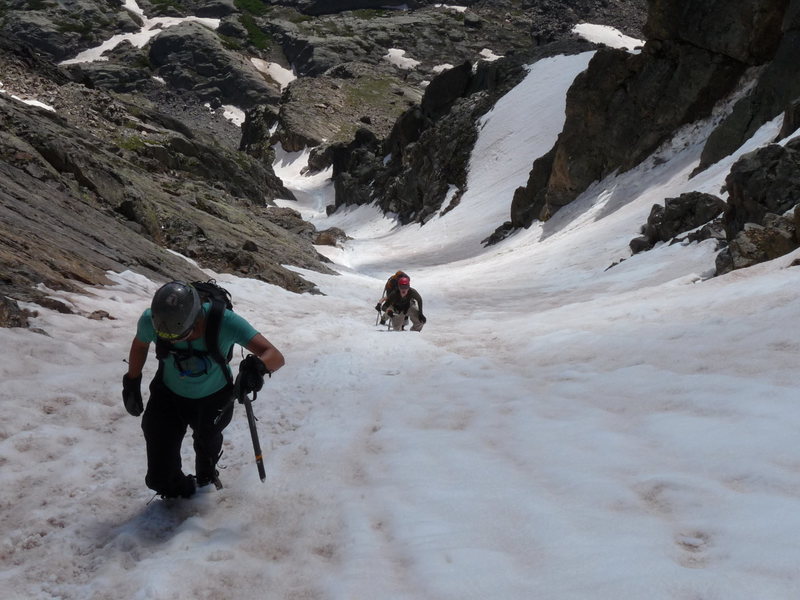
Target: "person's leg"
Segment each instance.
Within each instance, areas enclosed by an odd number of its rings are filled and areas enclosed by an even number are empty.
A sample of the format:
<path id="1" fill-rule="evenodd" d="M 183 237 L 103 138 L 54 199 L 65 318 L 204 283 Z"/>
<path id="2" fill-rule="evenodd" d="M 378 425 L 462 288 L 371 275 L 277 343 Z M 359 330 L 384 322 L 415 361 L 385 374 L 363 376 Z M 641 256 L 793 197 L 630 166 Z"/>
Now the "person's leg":
<path id="1" fill-rule="evenodd" d="M 408 315 L 412 323 L 411 331 L 421 331 L 424 324 L 420 321 L 419 316 L 419 311 L 416 303 L 412 303 L 411 307 L 409 308 Z"/>
<path id="2" fill-rule="evenodd" d="M 234 408 L 232 387 L 227 387 L 215 394 L 197 401 L 197 411 L 194 415 L 190 424 L 192 428 L 195 454 L 195 462 L 197 481 L 199 486 L 218 481 L 216 465 L 222 453 L 223 431 L 231 421 Z"/>
<path id="3" fill-rule="evenodd" d="M 392 317 L 391 316 L 392 329 L 398 331 L 402 330 L 406 314 L 402 313 L 394 313 Z"/>
<path id="4" fill-rule="evenodd" d="M 184 474 L 182 470 L 180 451 L 187 424 L 181 417 L 179 407 L 180 398 L 174 395 L 155 379 L 150 386 L 150 397 L 142 418 L 142 429 L 145 437 L 147 458 L 147 471 L 145 482 L 148 487 L 164 497 L 190 496 L 194 491 L 194 479 Z"/>

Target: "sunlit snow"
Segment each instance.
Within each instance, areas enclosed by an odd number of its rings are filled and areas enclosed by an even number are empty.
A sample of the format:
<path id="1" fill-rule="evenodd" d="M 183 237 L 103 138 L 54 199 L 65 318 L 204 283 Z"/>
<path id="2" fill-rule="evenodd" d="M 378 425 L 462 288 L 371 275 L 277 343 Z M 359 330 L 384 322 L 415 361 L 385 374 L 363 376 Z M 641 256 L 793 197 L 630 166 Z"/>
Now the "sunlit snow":
<path id="1" fill-rule="evenodd" d="M 640 40 L 623 34 L 615 28 L 608 26 L 585 23 L 581 23 L 573 27 L 572 32 L 577 34 L 592 42 L 603 44 L 610 47 L 632 50 L 639 48 L 644 45 L 644 40 Z"/>
<path id="2" fill-rule="evenodd" d="M 62 65 L 86 62 L 101 61 L 108 61 L 107 57 L 101 56 L 106 52 L 112 50 L 123 41 L 127 41 L 135 47 L 141 48 L 153 37 L 166 28 L 188 21 L 198 22 L 212 29 L 219 27 L 220 19 L 214 18 L 205 18 L 192 16 L 186 17 L 161 17 L 147 18 L 135 0 L 126 0 L 124 7 L 132 12 L 137 13 L 144 23 L 138 32 L 115 35 L 98 46 L 83 51 L 73 58 L 62 61 Z"/>
<path id="3" fill-rule="evenodd" d="M 260 72 L 266 74 L 278 84 L 282 90 L 292 81 L 297 78 L 293 70 L 285 68 L 278 64 L 273 62 L 268 62 L 258 58 L 251 58 L 250 61 Z"/>
<path id="4" fill-rule="evenodd" d="M 420 61 L 411 58 L 406 56 L 406 51 L 402 49 L 390 48 L 383 57 L 387 61 L 401 69 L 407 70 L 412 69 L 419 65 Z"/>

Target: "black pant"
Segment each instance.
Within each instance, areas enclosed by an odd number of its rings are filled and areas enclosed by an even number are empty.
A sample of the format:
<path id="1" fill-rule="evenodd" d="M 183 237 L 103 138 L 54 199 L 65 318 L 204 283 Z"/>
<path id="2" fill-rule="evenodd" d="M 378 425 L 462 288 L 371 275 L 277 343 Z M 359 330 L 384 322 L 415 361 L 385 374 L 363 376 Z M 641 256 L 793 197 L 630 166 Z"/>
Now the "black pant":
<path id="1" fill-rule="evenodd" d="M 147 450 L 147 466 L 146 485 L 151 489 L 166 496 L 179 494 L 186 478 L 182 470 L 180 450 L 188 426 L 192 428 L 196 475 L 199 480 L 212 479 L 215 474 L 215 466 L 220 455 L 223 441 L 222 431 L 231 421 L 234 407 L 232 386 L 226 386 L 216 393 L 199 399 L 186 398 L 171 392 L 157 375 L 150 385 L 150 397 L 142 419 L 142 424 Z"/>

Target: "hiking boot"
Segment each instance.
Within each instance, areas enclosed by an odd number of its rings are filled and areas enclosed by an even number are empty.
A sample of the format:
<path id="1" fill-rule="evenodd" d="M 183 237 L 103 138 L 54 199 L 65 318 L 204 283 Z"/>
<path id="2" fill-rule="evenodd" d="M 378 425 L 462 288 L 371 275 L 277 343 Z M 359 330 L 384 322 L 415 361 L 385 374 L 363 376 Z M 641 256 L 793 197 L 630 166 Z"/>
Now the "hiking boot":
<path id="1" fill-rule="evenodd" d="M 194 475 L 185 475 L 182 479 L 177 482 L 170 490 L 159 492 L 162 498 L 168 499 L 173 498 L 183 498 L 188 499 L 194 495 L 197 487 Z"/>
<path id="2" fill-rule="evenodd" d="M 194 475 L 181 475 L 177 478 L 168 483 L 154 483 L 148 475 L 145 480 L 146 485 L 164 499 L 175 498 L 189 498 L 194 495 L 196 488 L 196 480 Z"/>
<path id="3" fill-rule="evenodd" d="M 183 480 L 180 481 L 176 488 L 176 496 L 183 498 L 189 498 L 195 494 L 197 486 L 195 477 L 192 475 L 186 475 Z"/>
<path id="4" fill-rule="evenodd" d="M 219 472 L 215 469 L 213 475 L 198 475 L 196 484 L 198 488 L 204 487 L 208 485 L 213 483 L 216 489 L 221 489 L 223 487 L 219 478 Z"/>

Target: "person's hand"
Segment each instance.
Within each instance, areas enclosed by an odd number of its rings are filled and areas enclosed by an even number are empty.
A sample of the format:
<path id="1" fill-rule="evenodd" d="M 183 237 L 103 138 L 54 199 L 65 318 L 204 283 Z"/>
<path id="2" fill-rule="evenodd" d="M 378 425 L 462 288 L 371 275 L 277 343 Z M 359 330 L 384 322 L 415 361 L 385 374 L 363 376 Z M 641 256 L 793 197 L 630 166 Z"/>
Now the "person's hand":
<path id="1" fill-rule="evenodd" d="M 423 313 L 419 313 L 418 317 L 420 322 L 423 324 L 425 324 L 427 320 Z"/>
<path id="2" fill-rule="evenodd" d="M 127 373 L 123 377 L 123 387 L 122 396 L 124 405 L 128 413 L 135 417 L 139 416 L 143 411 L 143 402 L 141 392 L 141 384 L 142 378 L 141 374 L 136 378 L 130 378 Z"/>
<path id="3" fill-rule="evenodd" d="M 240 363 L 238 381 L 240 387 L 244 394 L 251 392 L 257 392 L 262 389 L 264 381 L 264 375 L 271 374 L 265 365 L 257 356 L 250 354 Z"/>
<path id="4" fill-rule="evenodd" d="M 394 316 L 394 310 L 391 308 L 387 308 L 386 313 L 387 316 L 390 317 L 390 318 Z"/>
<path id="5" fill-rule="evenodd" d="M 375 310 L 379 312 L 381 312 L 382 308 L 382 306 L 381 302 L 378 302 L 375 307 Z"/>

